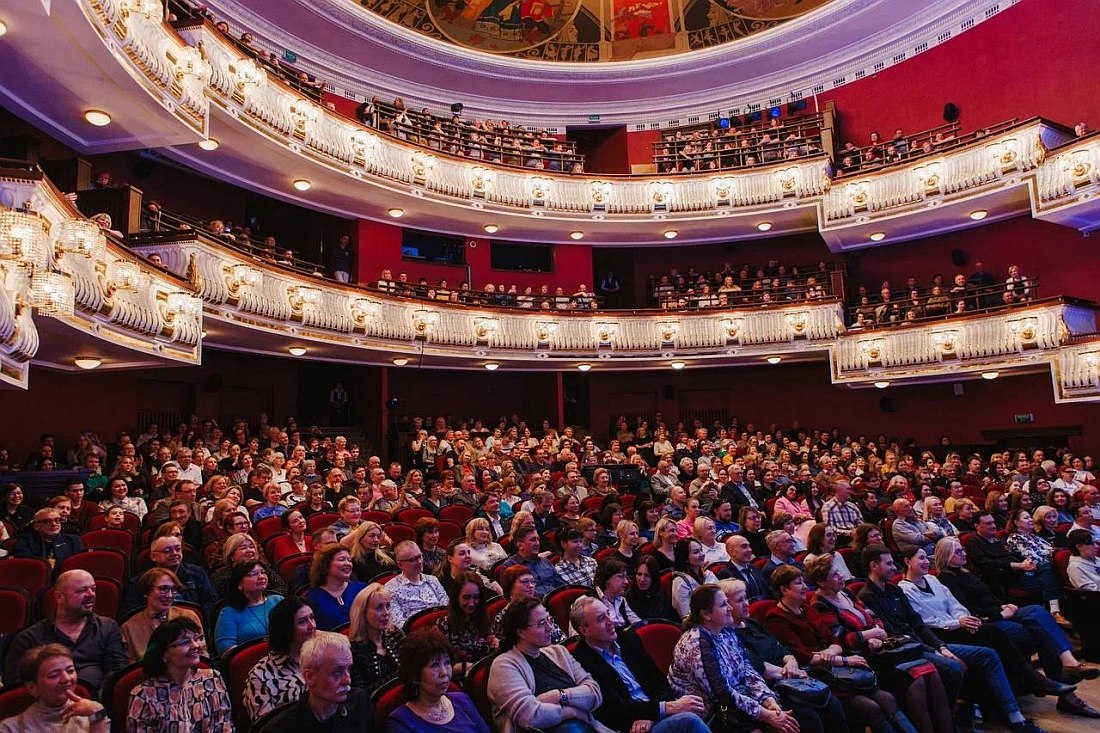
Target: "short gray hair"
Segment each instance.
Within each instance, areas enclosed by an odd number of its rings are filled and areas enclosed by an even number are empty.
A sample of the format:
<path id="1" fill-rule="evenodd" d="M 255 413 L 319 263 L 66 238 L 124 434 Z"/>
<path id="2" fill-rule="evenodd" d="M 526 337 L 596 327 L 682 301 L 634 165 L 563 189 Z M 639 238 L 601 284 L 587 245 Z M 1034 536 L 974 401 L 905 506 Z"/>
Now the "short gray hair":
<path id="1" fill-rule="evenodd" d="M 780 530 L 774 530 L 768 533 L 765 538 L 766 543 L 769 550 L 774 552 L 774 550 L 780 540 L 792 537 L 786 530 L 778 529 Z"/>
<path id="2" fill-rule="evenodd" d="M 593 604 L 598 603 L 607 607 L 602 600 L 593 596 L 581 596 L 574 601 L 571 607 L 569 617 L 572 626 L 579 634 L 583 628 L 587 626 L 587 609 Z"/>
<path id="3" fill-rule="evenodd" d="M 351 648 L 349 638 L 340 633 L 323 631 L 318 631 L 303 644 L 300 651 L 300 665 L 302 669 L 316 670 L 327 660 L 339 653 L 351 656 Z"/>

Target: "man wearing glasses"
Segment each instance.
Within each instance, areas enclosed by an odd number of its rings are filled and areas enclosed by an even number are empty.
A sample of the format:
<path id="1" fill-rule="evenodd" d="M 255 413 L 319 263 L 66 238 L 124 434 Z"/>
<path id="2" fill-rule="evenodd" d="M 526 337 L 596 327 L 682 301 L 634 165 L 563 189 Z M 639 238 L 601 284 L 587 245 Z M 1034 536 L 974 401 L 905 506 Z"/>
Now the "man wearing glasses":
<path id="1" fill-rule="evenodd" d="M 81 539 L 78 535 L 62 533 L 62 519 L 59 511 L 55 508 L 42 508 L 35 513 L 31 528 L 20 534 L 13 552 L 16 557 L 37 557 L 45 559 L 52 568 L 68 557 L 84 550 Z"/>
<path id="2" fill-rule="evenodd" d="M 406 620 L 417 612 L 427 608 L 446 607 L 449 602 L 447 593 L 437 578 L 423 573 L 423 560 L 421 548 L 412 540 L 405 540 L 396 545 L 395 556 L 402 574 L 385 583 L 385 588 L 391 595 L 391 623 L 398 628 L 402 628 Z"/>
<path id="3" fill-rule="evenodd" d="M 202 567 L 194 564 L 183 562 L 183 543 L 179 538 L 168 536 L 155 539 L 151 546 L 150 555 L 155 567 L 172 571 L 180 581 L 180 587 L 175 594 L 175 601 L 184 601 L 200 605 L 208 618 L 218 600 L 217 594 L 208 575 Z M 144 606 L 146 602 L 146 596 L 139 591 L 139 575 L 130 580 L 125 598 L 124 607 L 127 611 Z"/>

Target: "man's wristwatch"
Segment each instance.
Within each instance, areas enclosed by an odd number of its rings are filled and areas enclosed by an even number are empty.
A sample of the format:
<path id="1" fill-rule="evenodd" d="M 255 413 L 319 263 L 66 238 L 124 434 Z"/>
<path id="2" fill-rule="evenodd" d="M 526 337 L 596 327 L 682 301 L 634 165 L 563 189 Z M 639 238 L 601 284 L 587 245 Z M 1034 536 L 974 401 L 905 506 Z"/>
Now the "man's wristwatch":
<path id="1" fill-rule="evenodd" d="M 559 689 L 560 701 L 560 705 L 564 707 L 568 702 L 568 692 L 564 689 Z"/>
<path id="2" fill-rule="evenodd" d="M 108 712 L 105 707 L 88 716 L 89 723 L 93 725 L 107 719 L 108 717 Z"/>

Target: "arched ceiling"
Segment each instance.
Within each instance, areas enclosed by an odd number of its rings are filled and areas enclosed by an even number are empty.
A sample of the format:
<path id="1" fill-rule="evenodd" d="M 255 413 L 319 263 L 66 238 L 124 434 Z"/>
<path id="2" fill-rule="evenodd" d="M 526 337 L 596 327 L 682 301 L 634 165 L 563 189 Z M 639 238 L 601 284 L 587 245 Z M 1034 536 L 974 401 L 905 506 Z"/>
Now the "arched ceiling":
<path id="1" fill-rule="evenodd" d="M 484 35 L 459 31 L 458 21 L 479 7 L 482 15 L 508 0 L 211 0 L 210 9 L 230 22 L 233 33 L 251 29 L 260 45 L 279 53 L 291 51 L 297 65 L 325 80 L 334 92 L 352 98 L 402 96 L 408 105 L 444 108 L 459 100 L 473 116 L 502 116 L 553 126 L 598 122 L 665 126 L 673 120 L 725 110 L 805 99 L 898 63 L 964 31 L 1021 0 L 697 0 L 516 0 L 521 13 L 541 2 L 562 4 L 561 17 L 569 7 L 574 20 L 508 43 L 488 43 Z M 669 9 L 671 46 L 657 49 L 659 34 L 639 36 L 629 46 L 616 41 L 617 12 L 643 14 L 657 7 Z M 563 51 L 567 40 L 590 37 L 572 29 L 583 15 L 598 27 L 592 49 Z M 718 32 L 736 17 L 737 32 Z M 436 23 L 444 14 L 455 16 L 450 26 Z"/>

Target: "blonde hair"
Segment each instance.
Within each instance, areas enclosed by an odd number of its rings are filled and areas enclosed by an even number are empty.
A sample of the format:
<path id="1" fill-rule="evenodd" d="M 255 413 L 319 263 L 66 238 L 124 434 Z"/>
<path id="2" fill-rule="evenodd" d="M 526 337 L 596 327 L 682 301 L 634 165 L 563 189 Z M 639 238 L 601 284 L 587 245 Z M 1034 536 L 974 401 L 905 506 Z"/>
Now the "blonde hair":
<path id="1" fill-rule="evenodd" d="M 936 544 L 934 552 L 934 564 L 938 572 L 942 572 L 946 570 L 950 567 L 949 563 L 957 549 L 963 546 L 957 537 L 949 536 L 945 536 L 939 540 Z"/>
<path id="2" fill-rule="evenodd" d="M 488 520 L 482 517 L 477 517 L 468 521 L 466 525 L 465 540 L 467 544 L 473 545 L 475 541 L 474 538 L 475 532 L 480 529 L 490 530 L 490 524 Z"/>
<path id="3" fill-rule="evenodd" d="M 661 517 L 654 526 L 654 544 L 659 547 L 661 542 L 660 538 L 663 528 L 667 524 L 671 524 L 675 530 L 676 522 L 667 515 Z"/>
<path id="4" fill-rule="evenodd" d="M 348 637 L 351 642 L 361 643 L 367 641 L 366 610 L 374 596 L 379 593 L 383 593 L 388 596 L 392 595 L 379 583 L 370 583 L 355 596 L 349 614 L 350 625 L 348 631 Z"/>
<path id="5" fill-rule="evenodd" d="M 383 541 L 386 536 L 380 524 L 370 521 L 364 521 L 347 536 L 344 543 L 350 551 L 353 561 L 364 562 L 368 556 L 368 551 L 362 543 L 363 536 L 373 529 L 378 529 Z M 396 562 L 382 548 L 381 540 L 379 546 L 373 553 L 373 560 L 379 565 L 385 567 L 396 566 Z"/>
<path id="6" fill-rule="evenodd" d="M 232 535 L 226 539 L 223 547 L 222 558 L 225 565 L 232 565 L 232 557 L 238 548 L 246 542 L 251 542 L 257 551 L 257 559 L 260 559 L 259 547 L 255 539 L 250 534 L 240 534 Z"/>

